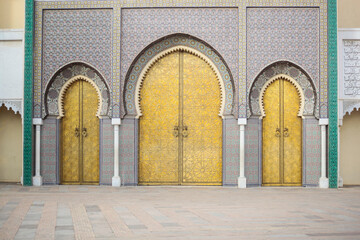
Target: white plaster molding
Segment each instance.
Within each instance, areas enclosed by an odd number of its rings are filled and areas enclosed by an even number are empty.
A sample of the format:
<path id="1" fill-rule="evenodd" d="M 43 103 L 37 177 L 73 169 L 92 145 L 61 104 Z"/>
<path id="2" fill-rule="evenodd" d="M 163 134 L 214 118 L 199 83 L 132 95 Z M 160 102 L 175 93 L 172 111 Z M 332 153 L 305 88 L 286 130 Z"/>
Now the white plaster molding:
<path id="1" fill-rule="evenodd" d="M 58 100 L 58 104 L 59 114 L 58 119 L 61 119 L 64 115 L 64 108 L 63 110 L 64 105 L 63 101 L 64 101 L 65 94 L 67 90 L 71 85 L 73 83 L 77 81 L 83 80 L 89 82 L 95 89 L 97 93 L 98 97 L 98 108 L 96 114 L 97 117 L 101 119 L 100 113 L 101 115 L 102 100 L 102 96 L 100 91 L 98 87 L 94 81 L 89 78 L 82 75 L 78 75 L 68 80 L 62 87 L 59 94 Z"/>
<path id="2" fill-rule="evenodd" d="M 196 50 L 192 48 L 185 46 L 181 46 L 176 46 L 165 50 L 153 57 L 145 66 L 141 72 L 138 80 L 136 84 L 135 93 L 135 105 L 137 113 L 136 119 L 143 115 L 142 114 L 140 104 L 140 91 L 144 80 L 148 72 L 153 65 L 159 60 L 167 55 L 177 51 L 183 51 L 194 55 L 199 57 L 207 63 L 211 68 L 214 72 L 218 81 L 220 87 L 221 97 L 221 104 L 219 114 L 223 119 L 223 114 L 225 107 L 225 93 L 224 82 L 219 71 L 215 65 L 207 56 Z"/>
<path id="3" fill-rule="evenodd" d="M 329 119 L 327 118 L 320 118 L 319 121 L 319 125 L 328 125 L 329 123 Z"/>
<path id="4" fill-rule="evenodd" d="M 41 118 L 33 118 L 33 125 L 43 125 L 43 119 Z"/>
<path id="5" fill-rule="evenodd" d="M 22 99 L 0 99 L 0 108 L 3 104 L 8 110 L 13 110 L 15 114 L 18 113 L 22 116 Z"/>
<path id="6" fill-rule="evenodd" d="M 119 118 L 112 118 L 111 122 L 113 126 L 114 125 L 121 125 L 121 119 Z"/>
<path id="7" fill-rule="evenodd" d="M 260 92 L 259 102 L 261 113 L 260 119 L 261 119 L 266 116 L 266 113 L 265 113 L 263 100 L 266 89 L 270 86 L 270 84 L 276 81 L 276 80 L 283 79 L 288 81 L 294 85 L 297 91 L 300 98 L 300 107 L 298 112 L 298 116 L 301 117 L 303 117 L 303 113 L 305 104 L 305 99 L 303 91 L 300 85 L 294 79 L 287 75 L 283 74 L 278 74 L 280 75 L 277 75 L 268 80 L 263 86 Z"/>
<path id="8" fill-rule="evenodd" d="M 247 125 L 247 118 L 239 118 L 238 121 L 238 125 Z"/>
<path id="9" fill-rule="evenodd" d="M 0 41 L 22 41 L 24 38 L 24 29 L 0 29 Z"/>

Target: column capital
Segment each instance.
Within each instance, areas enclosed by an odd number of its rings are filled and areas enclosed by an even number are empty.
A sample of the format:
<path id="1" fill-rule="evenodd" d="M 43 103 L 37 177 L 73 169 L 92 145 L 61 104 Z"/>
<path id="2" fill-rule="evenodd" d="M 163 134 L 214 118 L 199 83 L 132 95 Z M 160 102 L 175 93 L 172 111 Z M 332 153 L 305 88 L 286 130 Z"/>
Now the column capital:
<path id="1" fill-rule="evenodd" d="M 247 118 L 239 118 L 238 121 L 238 125 L 247 125 Z"/>
<path id="2" fill-rule="evenodd" d="M 320 118 L 319 121 L 319 125 L 328 125 L 329 123 L 329 119 L 327 118 Z"/>
<path id="3" fill-rule="evenodd" d="M 112 118 L 111 122 L 113 126 L 114 125 L 121 125 L 121 119 L 119 118 Z"/>
<path id="4" fill-rule="evenodd" d="M 33 125 L 43 125 L 43 119 L 41 118 L 33 118 L 32 121 L 33 121 Z"/>

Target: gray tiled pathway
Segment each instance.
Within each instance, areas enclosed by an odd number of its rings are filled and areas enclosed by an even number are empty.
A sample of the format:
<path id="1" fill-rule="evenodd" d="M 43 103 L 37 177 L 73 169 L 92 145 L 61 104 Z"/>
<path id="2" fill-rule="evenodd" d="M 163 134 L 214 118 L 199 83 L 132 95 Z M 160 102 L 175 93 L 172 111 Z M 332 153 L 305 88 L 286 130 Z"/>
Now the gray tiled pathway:
<path id="1" fill-rule="evenodd" d="M 225 187 L 127 187 L 115 188 L 107 186 L 58 186 L 26 187 L 8 184 L 0 184 L 0 239 L 115 239 L 270 239 L 360 239 L 360 187 L 338 189 L 298 188 L 257 188 L 241 189 Z"/>

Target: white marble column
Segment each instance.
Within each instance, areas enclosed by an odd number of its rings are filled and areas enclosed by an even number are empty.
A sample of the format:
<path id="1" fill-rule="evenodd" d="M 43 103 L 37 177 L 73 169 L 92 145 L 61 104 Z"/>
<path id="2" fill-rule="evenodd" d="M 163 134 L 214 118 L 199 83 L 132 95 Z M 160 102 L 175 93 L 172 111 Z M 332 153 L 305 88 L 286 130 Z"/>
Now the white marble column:
<path id="1" fill-rule="evenodd" d="M 239 151 L 240 157 L 240 165 L 239 163 L 240 171 L 240 175 L 238 178 L 238 188 L 246 188 L 245 166 L 245 126 L 247 123 L 247 119 L 245 118 L 239 118 L 238 121 L 238 125 L 240 125 L 240 153 Z"/>
<path id="2" fill-rule="evenodd" d="M 114 127 L 114 175 L 112 178 L 112 186 L 116 187 L 120 187 L 121 185 L 121 180 L 119 174 L 119 128 L 121 124 L 121 119 L 119 118 L 113 118 L 112 120 L 112 124 Z"/>
<path id="3" fill-rule="evenodd" d="M 35 140 L 36 141 L 35 148 L 35 175 L 33 178 L 33 185 L 36 186 L 41 186 L 42 184 L 42 178 L 40 174 L 40 148 L 41 140 L 40 142 L 41 136 L 41 125 L 43 125 L 43 120 L 40 118 L 34 118 L 33 121 L 33 125 L 37 126 L 36 127 L 36 131 Z"/>
<path id="4" fill-rule="evenodd" d="M 327 118 L 322 118 L 324 119 L 319 119 L 319 124 L 321 127 L 321 176 L 319 180 L 319 187 L 322 188 L 329 188 L 329 181 L 327 177 L 326 176 L 326 143 L 327 145 L 326 136 L 326 126 L 328 125 L 329 121 Z"/>

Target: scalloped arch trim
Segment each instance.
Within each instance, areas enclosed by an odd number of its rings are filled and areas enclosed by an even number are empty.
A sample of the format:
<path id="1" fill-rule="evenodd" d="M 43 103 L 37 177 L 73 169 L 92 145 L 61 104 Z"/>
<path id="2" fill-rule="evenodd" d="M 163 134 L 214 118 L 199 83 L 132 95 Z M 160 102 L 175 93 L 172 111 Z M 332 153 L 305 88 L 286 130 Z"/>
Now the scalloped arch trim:
<path id="1" fill-rule="evenodd" d="M 64 99 L 66 92 L 69 88 L 74 82 L 83 80 L 91 84 L 96 90 L 98 97 L 98 106 L 97 110 L 96 115 L 98 118 L 101 118 L 100 114 L 102 102 L 102 98 L 101 93 L 95 82 L 89 78 L 81 75 L 78 75 L 68 80 L 62 87 L 60 91 L 59 96 L 58 104 L 59 114 L 58 119 L 61 119 L 64 115 Z"/>
<path id="2" fill-rule="evenodd" d="M 214 72 L 218 81 L 220 87 L 221 97 L 221 103 L 219 112 L 219 116 L 224 117 L 223 115 L 225 106 L 225 89 L 223 80 L 219 71 L 212 61 L 206 56 L 200 52 L 192 48 L 180 45 L 168 49 L 161 52 L 153 57 L 145 66 L 139 75 L 139 79 L 136 84 L 135 93 L 135 106 L 137 113 L 136 119 L 142 116 L 140 101 L 140 93 L 143 82 L 147 74 L 152 66 L 158 61 L 165 56 L 177 51 L 183 51 L 194 55 L 200 58 L 206 62 Z"/>
<path id="3" fill-rule="evenodd" d="M 283 79 L 288 81 L 294 85 L 297 91 L 300 98 L 300 107 L 298 112 L 298 116 L 301 117 L 303 117 L 304 107 L 305 103 L 305 99 L 303 91 L 300 85 L 294 79 L 287 75 L 283 74 L 278 74 L 280 75 L 277 75 L 268 80 L 263 86 L 261 90 L 260 95 L 259 101 L 261 113 L 260 119 L 261 119 L 266 116 L 264 107 L 264 103 L 263 100 L 266 89 L 274 82 L 277 80 Z"/>

